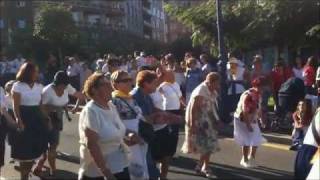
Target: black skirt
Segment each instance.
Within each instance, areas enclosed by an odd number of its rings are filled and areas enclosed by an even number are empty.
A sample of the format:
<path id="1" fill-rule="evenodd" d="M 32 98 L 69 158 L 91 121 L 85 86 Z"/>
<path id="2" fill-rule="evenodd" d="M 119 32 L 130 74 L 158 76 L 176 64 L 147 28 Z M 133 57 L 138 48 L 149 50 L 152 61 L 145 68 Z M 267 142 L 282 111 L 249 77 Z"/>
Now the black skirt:
<path id="1" fill-rule="evenodd" d="M 178 143 L 179 135 L 179 129 L 180 125 L 167 125 L 166 127 L 157 131 L 155 131 L 155 136 L 151 144 L 151 154 L 153 159 L 157 161 L 158 161 L 166 157 L 171 157 L 175 155 Z M 182 115 L 181 110 L 169 110 L 166 112 L 169 112 L 178 115 Z"/>
<path id="2" fill-rule="evenodd" d="M 46 123 L 43 115 L 39 107 L 40 106 L 20 106 L 20 112 L 21 118 L 24 124 L 25 128 L 22 132 L 16 132 L 12 134 L 12 140 L 11 144 L 12 148 L 12 153 L 11 155 L 13 159 L 25 161 L 26 160 L 33 160 L 40 157 L 47 150 L 48 146 L 48 131 Z"/>
<path id="3" fill-rule="evenodd" d="M 7 126 L 5 120 L 5 118 L 4 117 L 0 115 L 0 168 L 4 165 L 4 161 L 5 149 L 5 140 L 7 133 Z"/>

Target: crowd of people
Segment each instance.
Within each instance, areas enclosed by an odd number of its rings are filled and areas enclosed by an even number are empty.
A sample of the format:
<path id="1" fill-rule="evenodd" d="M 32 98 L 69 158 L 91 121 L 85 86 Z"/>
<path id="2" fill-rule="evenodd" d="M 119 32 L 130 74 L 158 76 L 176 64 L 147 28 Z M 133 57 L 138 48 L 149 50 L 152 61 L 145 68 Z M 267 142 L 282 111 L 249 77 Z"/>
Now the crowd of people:
<path id="1" fill-rule="evenodd" d="M 218 136 L 219 129 L 228 124 L 234 126 L 234 140 L 242 149 L 242 157 L 239 164 L 245 168 L 254 168 L 257 148 L 267 141 L 263 138 L 260 128 L 265 128 L 268 123 L 267 111 L 275 111 L 278 116 L 279 126 L 288 123 L 283 119 L 291 119 L 293 143 L 291 148 L 301 154 L 304 148 L 304 141 L 318 148 L 320 144 L 315 137 L 320 134 L 319 122 L 312 126 L 312 122 L 319 121 L 320 112 L 316 110 L 319 104 L 320 84 L 320 69 L 318 60 L 312 56 L 305 62 L 297 56 L 294 66 L 288 66 L 283 59 L 277 59 L 271 72 L 263 69 L 263 57 L 259 55 L 253 56 L 252 69 L 233 54 L 229 54 L 226 70 L 226 80 L 219 76 L 220 69 L 216 62 L 212 62 L 207 54 L 201 54 L 199 59 L 189 52 L 185 54 L 184 60 L 178 61 L 171 53 L 158 58 L 141 53 L 124 57 L 107 54 L 100 58 L 98 54 L 92 65 L 81 61 L 77 55 L 64 58 L 64 66 L 60 71 L 56 57 L 49 55 L 45 71 L 39 73 L 39 69 L 33 62 L 23 59 L 20 54 L 15 60 L 8 61 L 3 57 L 0 66 L 0 76 L 5 87 L 0 89 L 1 114 L 0 127 L 0 167 L 4 165 L 4 149 L 6 138 L 11 148 L 11 158 L 20 163 L 21 179 L 28 179 L 31 173 L 41 177 L 43 164 L 48 160 L 50 168 L 50 175 L 54 176 L 56 171 L 55 161 L 60 137 L 60 132 L 63 128 L 63 114 L 68 114 L 69 95 L 78 101 L 72 112 L 78 111 L 80 103 L 84 105 L 79 116 L 80 160 L 79 179 L 167 179 L 171 159 L 176 154 L 180 130 L 184 124 L 185 137 L 181 150 L 184 153 L 200 154 L 199 160 L 195 168 L 196 172 L 206 177 L 214 175 L 209 166 L 210 156 L 220 150 Z M 221 100 L 228 104 L 228 108 L 224 109 L 219 105 Z M 222 100 L 220 96 L 220 91 L 226 91 L 227 96 Z M 228 89 L 221 89 L 221 81 L 225 81 Z M 271 99 L 275 101 L 273 109 L 269 109 Z M 297 91 L 300 83 L 303 91 Z"/>

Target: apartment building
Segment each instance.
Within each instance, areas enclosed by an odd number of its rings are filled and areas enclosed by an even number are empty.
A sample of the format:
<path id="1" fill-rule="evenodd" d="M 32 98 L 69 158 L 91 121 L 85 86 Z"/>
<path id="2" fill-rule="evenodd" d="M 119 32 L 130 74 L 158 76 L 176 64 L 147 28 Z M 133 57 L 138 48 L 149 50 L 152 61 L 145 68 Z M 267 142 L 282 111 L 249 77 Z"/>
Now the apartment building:
<path id="1" fill-rule="evenodd" d="M 32 7 L 32 2 L 30 1 L 18 1 L 4 0 L 0 0 L 0 47 L 6 47 L 7 45 L 12 43 L 12 34 L 17 30 L 22 30 L 31 26 L 32 26 L 33 22 Z"/>
<path id="2" fill-rule="evenodd" d="M 186 27 L 186 26 L 179 22 L 174 18 L 169 16 L 166 13 L 166 32 L 167 42 L 169 43 L 174 41 L 180 37 L 191 35 L 192 31 L 193 30 L 189 27 Z M 163 3 L 168 3 L 174 5 L 178 7 L 193 7 L 197 5 L 206 1 L 207 0 L 162 0 L 165 2 Z"/>

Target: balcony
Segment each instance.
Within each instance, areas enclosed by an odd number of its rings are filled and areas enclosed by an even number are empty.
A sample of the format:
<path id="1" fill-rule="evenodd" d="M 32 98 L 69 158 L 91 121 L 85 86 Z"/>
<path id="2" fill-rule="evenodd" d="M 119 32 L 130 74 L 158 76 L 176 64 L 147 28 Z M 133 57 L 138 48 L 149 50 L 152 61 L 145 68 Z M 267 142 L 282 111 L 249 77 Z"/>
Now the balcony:
<path id="1" fill-rule="evenodd" d="M 145 8 L 150 9 L 151 8 L 151 4 L 150 0 L 142 0 L 142 6 Z"/>
<path id="2" fill-rule="evenodd" d="M 108 23 L 110 24 L 104 23 L 98 23 L 82 22 L 76 22 L 76 26 L 80 27 L 78 28 L 87 29 L 94 28 L 98 29 L 107 30 L 124 30 L 125 28 L 125 26 L 121 24 L 119 24 L 113 23 L 115 24 Z"/>
<path id="3" fill-rule="evenodd" d="M 70 2 L 71 7 L 72 5 L 72 10 L 79 11 L 83 11 L 84 13 L 93 14 L 98 14 L 102 13 L 108 16 L 120 16 L 124 15 L 124 8 L 122 7 L 115 7 L 104 3 L 107 3 L 102 1 L 98 4 L 82 1 L 73 1 L 75 2 Z"/>

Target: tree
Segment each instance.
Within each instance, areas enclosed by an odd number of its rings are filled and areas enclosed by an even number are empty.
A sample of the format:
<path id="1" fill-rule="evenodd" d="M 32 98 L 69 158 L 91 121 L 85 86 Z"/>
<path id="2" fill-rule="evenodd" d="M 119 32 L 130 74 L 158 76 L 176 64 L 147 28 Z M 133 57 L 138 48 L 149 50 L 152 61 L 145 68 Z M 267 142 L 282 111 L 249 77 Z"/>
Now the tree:
<path id="1" fill-rule="evenodd" d="M 307 43 L 313 42 L 307 35 L 310 30 L 310 34 L 315 34 L 319 31 L 317 29 L 319 9 L 320 0 L 312 0 L 308 1 L 300 0 L 240 0 L 229 0 L 222 3 L 222 8 L 224 19 L 224 26 L 226 46 L 231 50 L 235 49 L 246 50 L 260 46 L 264 46 L 272 44 L 279 45 L 289 44 L 290 46 L 297 47 Z M 216 48 L 217 41 L 215 24 L 216 20 L 215 4 L 215 0 L 209 0 L 197 6 L 188 8 L 177 7 L 169 3 L 165 5 L 165 10 L 172 16 L 178 19 L 179 21 L 193 29 L 192 39 L 194 45 L 210 44 L 213 54 L 217 53 Z"/>
<path id="2" fill-rule="evenodd" d="M 75 23 L 70 12 L 67 8 L 60 4 L 53 5 L 49 4 L 45 4 L 40 7 L 40 13 L 35 22 L 34 32 L 34 36 L 40 39 L 48 42 L 51 46 L 55 48 L 59 55 L 60 63 L 61 63 L 63 55 L 63 49 L 68 48 L 77 43 L 79 39 L 79 31 L 75 24 Z"/>

